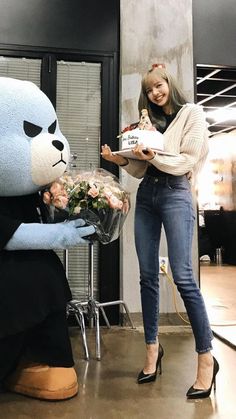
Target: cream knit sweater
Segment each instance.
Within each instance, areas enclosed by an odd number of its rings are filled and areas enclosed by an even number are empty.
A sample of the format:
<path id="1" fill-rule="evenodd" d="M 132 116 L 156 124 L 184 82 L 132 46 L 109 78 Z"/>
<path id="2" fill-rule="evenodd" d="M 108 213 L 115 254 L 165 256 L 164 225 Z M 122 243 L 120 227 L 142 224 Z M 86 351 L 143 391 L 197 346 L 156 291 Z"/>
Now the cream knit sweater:
<path id="1" fill-rule="evenodd" d="M 144 176 L 149 164 L 151 164 L 163 172 L 177 176 L 185 174 L 192 178 L 192 184 L 195 181 L 197 173 L 199 172 L 205 161 L 208 153 L 208 134 L 209 134 L 205 117 L 202 107 L 195 104 L 185 104 L 177 114 L 175 118 L 164 133 L 164 150 L 175 154 L 175 156 L 156 154 L 154 158 L 148 162 L 139 160 L 129 159 L 129 163 L 121 168 L 125 170 L 134 177 L 141 178 Z"/>

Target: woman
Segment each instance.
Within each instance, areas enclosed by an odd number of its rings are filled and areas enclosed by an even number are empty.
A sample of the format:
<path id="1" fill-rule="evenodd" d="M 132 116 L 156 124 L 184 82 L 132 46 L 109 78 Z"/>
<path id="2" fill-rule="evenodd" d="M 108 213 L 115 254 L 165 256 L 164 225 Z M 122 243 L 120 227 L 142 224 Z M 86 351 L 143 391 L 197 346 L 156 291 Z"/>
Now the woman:
<path id="1" fill-rule="evenodd" d="M 197 105 L 188 103 L 172 77 L 165 69 L 154 66 L 143 78 L 139 102 L 139 113 L 143 108 L 147 109 L 152 123 L 164 136 L 164 150 L 175 155 L 161 155 L 148 148 L 144 154 L 142 145 L 138 145 L 133 149 L 134 159 L 127 159 L 123 156 L 113 155 L 110 148 L 105 144 L 102 148 L 102 157 L 119 165 L 135 178 L 143 178 L 139 186 L 136 199 L 135 222 L 135 241 L 140 269 L 141 298 L 146 346 L 146 358 L 144 367 L 138 377 L 138 383 L 141 384 L 155 380 L 159 368 L 161 374 L 161 362 L 164 352 L 157 339 L 158 331 L 159 293 L 159 249 L 162 223 L 165 230 L 167 240 L 169 260 L 174 280 L 185 305 L 195 339 L 198 356 L 198 364 L 196 381 L 187 392 L 188 399 L 209 397 L 219 366 L 217 362 L 211 353 L 212 346 L 211 341 L 213 337 L 202 296 L 194 278 L 191 257 L 192 241 L 195 215 L 193 210 L 190 179 L 193 184 L 196 175 L 206 158 L 208 151 L 208 133 L 202 108 Z"/>

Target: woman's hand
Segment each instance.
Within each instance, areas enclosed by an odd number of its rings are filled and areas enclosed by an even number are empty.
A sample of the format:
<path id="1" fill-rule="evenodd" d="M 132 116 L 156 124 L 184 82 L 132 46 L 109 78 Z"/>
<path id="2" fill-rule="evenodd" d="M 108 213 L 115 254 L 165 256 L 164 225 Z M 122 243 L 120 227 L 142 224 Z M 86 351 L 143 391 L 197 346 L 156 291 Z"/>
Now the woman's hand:
<path id="1" fill-rule="evenodd" d="M 150 160 L 154 158 L 156 153 L 150 148 L 148 148 L 144 149 L 144 145 L 142 144 L 137 144 L 132 151 L 133 154 L 140 160 Z"/>
<path id="2" fill-rule="evenodd" d="M 105 160 L 110 161 L 118 165 L 124 165 L 128 164 L 128 160 L 125 158 L 117 154 L 113 154 L 110 148 L 106 143 L 105 145 L 101 147 L 101 155 Z"/>

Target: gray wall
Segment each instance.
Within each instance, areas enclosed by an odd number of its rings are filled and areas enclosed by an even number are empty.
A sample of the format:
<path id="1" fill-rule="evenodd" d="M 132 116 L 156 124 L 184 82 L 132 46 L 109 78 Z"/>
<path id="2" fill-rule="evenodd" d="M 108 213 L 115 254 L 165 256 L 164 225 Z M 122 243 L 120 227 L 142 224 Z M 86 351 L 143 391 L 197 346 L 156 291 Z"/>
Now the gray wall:
<path id="1" fill-rule="evenodd" d="M 193 4 L 193 40 L 194 60 L 196 64 L 222 65 L 225 66 L 236 66 L 236 0 L 192 0 Z"/>

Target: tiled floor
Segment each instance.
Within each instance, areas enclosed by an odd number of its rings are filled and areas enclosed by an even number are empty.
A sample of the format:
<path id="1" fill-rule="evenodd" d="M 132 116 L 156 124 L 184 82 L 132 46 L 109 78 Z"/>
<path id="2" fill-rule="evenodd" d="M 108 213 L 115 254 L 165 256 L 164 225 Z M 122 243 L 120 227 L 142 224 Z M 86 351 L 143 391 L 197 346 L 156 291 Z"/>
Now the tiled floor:
<path id="1" fill-rule="evenodd" d="M 72 329 L 71 334 L 77 371 L 79 376 L 80 388 L 78 396 L 66 402 L 43 402 L 8 393 L 0 394 L 0 419 L 55 419 L 59 418 L 64 419 L 214 419 L 236 419 L 235 395 L 236 391 L 236 352 L 218 339 L 214 339 L 214 354 L 220 365 L 220 370 L 217 376 L 217 384 L 216 395 L 212 392 L 211 398 L 193 401 L 186 400 L 185 395 L 188 388 L 193 382 L 195 377 L 196 358 L 192 334 L 188 332 L 182 333 L 180 327 L 177 333 L 170 333 L 163 328 L 160 337 L 165 353 L 163 359 L 163 374 L 157 378 L 156 382 L 143 385 L 136 385 L 136 375 L 143 366 L 144 354 L 143 332 L 141 328 L 137 329 L 113 327 L 112 329 L 101 328 L 102 356 L 101 362 L 94 359 L 95 343 L 93 328 L 87 331 L 89 347 L 92 356 L 90 361 L 84 361 L 79 329 Z"/>

